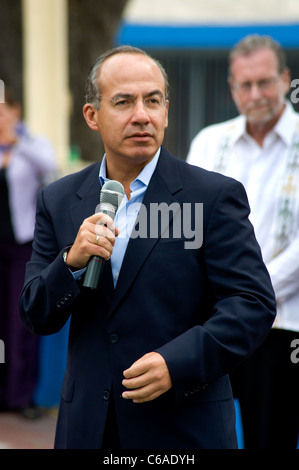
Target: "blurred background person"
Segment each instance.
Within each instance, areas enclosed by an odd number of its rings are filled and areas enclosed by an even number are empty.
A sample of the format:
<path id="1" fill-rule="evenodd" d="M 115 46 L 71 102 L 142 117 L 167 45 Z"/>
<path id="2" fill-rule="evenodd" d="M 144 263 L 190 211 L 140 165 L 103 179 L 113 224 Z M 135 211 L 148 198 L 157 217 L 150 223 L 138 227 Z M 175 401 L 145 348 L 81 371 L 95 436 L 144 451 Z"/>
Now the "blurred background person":
<path id="1" fill-rule="evenodd" d="M 285 99 L 290 87 L 290 73 L 287 67 L 284 51 L 276 41 L 266 36 L 250 35 L 239 42 L 231 52 L 229 59 L 229 84 L 234 102 L 240 114 L 237 118 L 204 128 L 192 141 L 187 161 L 192 164 L 229 175 L 242 182 L 246 188 L 251 208 L 251 218 L 274 288 L 277 304 L 277 319 L 263 346 L 237 370 L 231 376 L 235 396 L 239 399 L 242 417 L 245 448 L 296 448 L 299 426 L 299 374 L 298 365 L 291 362 L 291 342 L 298 337 L 299 327 L 299 115 L 295 113 L 290 102 Z"/>
<path id="2" fill-rule="evenodd" d="M 33 397 L 38 377 L 38 337 L 26 330 L 20 318 L 18 302 L 24 280 L 25 266 L 31 255 L 35 218 L 36 198 L 39 188 L 54 178 L 56 167 L 56 157 L 51 144 L 44 137 L 37 137 L 30 135 L 21 119 L 21 106 L 13 91 L 5 86 L 5 102 L 0 104 L 0 215 L 1 219 L 0 230 L 0 338 L 5 342 L 5 363 L 0 366 L 0 410 L 20 410 L 27 418 L 33 418 L 39 416 L 39 410 L 34 407 Z"/>

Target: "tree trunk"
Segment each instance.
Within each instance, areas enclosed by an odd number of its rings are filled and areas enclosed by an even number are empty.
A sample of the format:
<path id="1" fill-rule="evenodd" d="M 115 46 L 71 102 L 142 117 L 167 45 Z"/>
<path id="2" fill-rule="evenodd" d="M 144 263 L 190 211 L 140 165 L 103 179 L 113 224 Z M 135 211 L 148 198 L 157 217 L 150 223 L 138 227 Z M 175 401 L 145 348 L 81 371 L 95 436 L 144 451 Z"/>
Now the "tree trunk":
<path id="1" fill-rule="evenodd" d="M 4 81 L 5 85 L 10 86 L 14 91 L 21 103 L 22 101 L 23 84 L 22 81 L 22 31 L 21 8 L 21 0 L 0 0 L 0 79 Z"/>
<path id="2" fill-rule="evenodd" d="M 71 143 L 79 149 L 82 160 L 97 161 L 102 158 L 104 151 L 100 136 L 95 132 L 90 130 L 83 117 L 82 110 L 84 103 L 84 98 L 85 82 L 91 66 L 102 52 L 114 46 L 113 40 L 121 19 L 127 0 L 69 0 L 69 38 L 70 50 L 69 59 L 71 102 Z"/>
<path id="3" fill-rule="evenodd" d="M 70 125 L 71 143 L 77 146 L 83 160 L 92 161 L 101 159 L 103 152 L 103 146 L 99 135 L 89 129 L 83 117 L 82 110 L 84 98 L 85 81 L 91 66 L 99 55 L 106 50 L 114 46 L 113 41 L 123 13 L 124 8 L 128 0 L 68 0 L 69 24 L 68 32 L 69 42 L 69 85 L 71 97 L 71 116 Z M 23 41 L 22 22 L 22 0 L 0 0 L 0 78 L 6 84 L 11 86 L 15 91 L 21 103 L 23 92 L 23 73 L 22 50 Z"/>

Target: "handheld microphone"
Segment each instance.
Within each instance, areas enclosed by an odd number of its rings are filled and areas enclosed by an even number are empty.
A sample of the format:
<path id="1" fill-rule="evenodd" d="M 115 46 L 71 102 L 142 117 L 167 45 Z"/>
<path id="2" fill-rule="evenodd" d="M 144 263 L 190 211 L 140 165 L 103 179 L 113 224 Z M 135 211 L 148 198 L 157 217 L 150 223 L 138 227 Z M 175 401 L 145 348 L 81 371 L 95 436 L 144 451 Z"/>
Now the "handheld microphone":
<path id="1" fill-rule="evenodd" d="M 124 189 L 121 183 L 115 180 L 111 180 L 106 182 L 103 186 L 101 190 L 100 197 L 100 203 L 97 207 L 96 212 L 100 212 L 104 213 L 108 215 L 114 220 L 116 212 L 121 202 L 124 195 Z M 93 289 L 98 289 L 99 282 L 103 267 L 104 263 L 104 258 L 97 256 L 92 256 L 89 261 L 87 267 L 84 277 L 82 286 Z"/>

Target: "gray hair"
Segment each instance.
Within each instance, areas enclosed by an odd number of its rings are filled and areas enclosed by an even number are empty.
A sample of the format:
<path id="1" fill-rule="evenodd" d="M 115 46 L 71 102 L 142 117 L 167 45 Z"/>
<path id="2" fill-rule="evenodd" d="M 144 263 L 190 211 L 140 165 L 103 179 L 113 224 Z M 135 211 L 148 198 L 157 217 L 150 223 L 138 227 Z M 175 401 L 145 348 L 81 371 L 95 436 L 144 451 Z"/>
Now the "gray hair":
<path id="1" fill-rule="evenodd" d="M 169 83 L 167 73 L 165 69 L 161 63 L 157 60 L 152 57 L 147 53 L 141 49 L 131 46 L 119 46 L 103 53 L 95 62 L 91 68 L 88 76 L 86 81 L 85 90 L 85 99 L 86 103 L 90 103 L 97 109 L 99 109 L 101 100 L 100 77 L 100 71 L 101 67 L 106 60 L 111 57 L 118 54 L 138 54 L 143 55 L 150 58 L 159 68 L 164 78 L 165 84 L 165 99 L 168 99 L 169 89 Z"/>
<path id="2" fill-rule="evenodd" d="M 279 43 L 269 36 L 261 36 L 257 34 L 246 36 L 246 37 L 239 42 L 231 51 L 229 55 L 229 75 L 231 75 L 231 71 L 232 63 L 235 58 L 239 56 L 246 56 L 258 50 L 263 49 L 268 49 L 272 50 L 275 54 L 277 58 L 278 64 L 278 71 L 280 74 L 287 68 L 286 63 L 286 57 L 284 52 L 282 48 Z"/>

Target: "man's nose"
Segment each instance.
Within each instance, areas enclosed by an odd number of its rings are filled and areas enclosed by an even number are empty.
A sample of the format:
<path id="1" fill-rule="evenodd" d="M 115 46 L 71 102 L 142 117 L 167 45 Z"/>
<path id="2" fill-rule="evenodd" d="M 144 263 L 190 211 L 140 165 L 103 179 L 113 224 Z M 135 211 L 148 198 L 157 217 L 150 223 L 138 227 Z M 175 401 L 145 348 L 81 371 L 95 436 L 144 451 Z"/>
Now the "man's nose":
<path id="1" fill-rule="evenodd" d="M 254 99 L 258 99 L 261 98 L 262 95 L 261 90 L 258 84 L 257 83 L 253 83 L 251 84 L 250 93 L 250 98 L 254 100 Z"/>
<path id="2" fill-rule="evenodd" d="M 145 122 L 149 121 L 149 117 L 148 110 L 147 110 L 145 102 L 141 99 L 140 100 L 136 100 L 135 105 L 133 109 L 133 112 L 132 119 L 140 121 Z"/>

